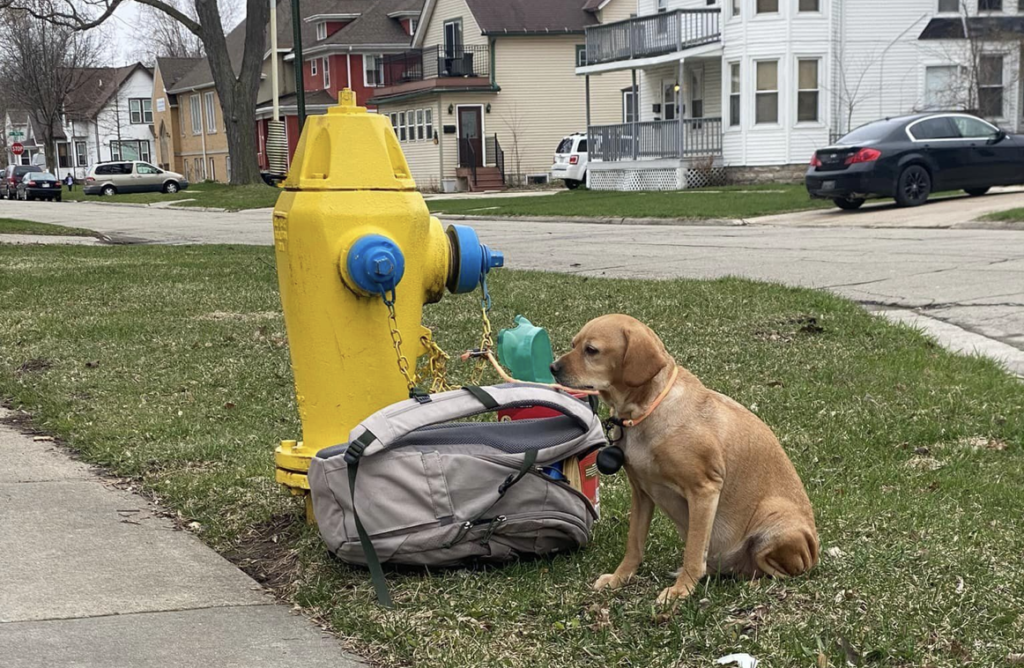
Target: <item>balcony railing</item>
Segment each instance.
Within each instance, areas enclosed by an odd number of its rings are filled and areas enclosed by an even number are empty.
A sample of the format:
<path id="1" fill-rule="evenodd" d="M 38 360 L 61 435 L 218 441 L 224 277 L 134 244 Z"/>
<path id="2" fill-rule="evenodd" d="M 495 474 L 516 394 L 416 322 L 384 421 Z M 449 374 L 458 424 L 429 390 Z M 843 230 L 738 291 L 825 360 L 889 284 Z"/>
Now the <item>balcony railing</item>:
<path id="1" fill-rule="evenodd" d="M 636 160 L 669 159 L 716 155 L 720 155 L 722 151 L 722 118 L 701 118 L 663 121 L 649 121 L 601 126 L 590 126 L 589 131 L 589 159 L 609 162 Z"/>
<path id="2" fill-rule="evenodd" d="M 720 41 L 721 37 L 720 22 L 720 11 L 716 9 L 692 9 L 661 13 L 588 28 L 586 32 L 586 57 L 588 65 L 661 55 Z"/>
<path id="3" fill-rule="evenodd" d="M 489 78 L 490 74 L 489 46 L 485 45 L 468 45 L 453 47 L 446 47 L 441 45 L 384 56 L 383 81 L 377 85 L 391 86 L 410 82 L 441 78 Z"/>

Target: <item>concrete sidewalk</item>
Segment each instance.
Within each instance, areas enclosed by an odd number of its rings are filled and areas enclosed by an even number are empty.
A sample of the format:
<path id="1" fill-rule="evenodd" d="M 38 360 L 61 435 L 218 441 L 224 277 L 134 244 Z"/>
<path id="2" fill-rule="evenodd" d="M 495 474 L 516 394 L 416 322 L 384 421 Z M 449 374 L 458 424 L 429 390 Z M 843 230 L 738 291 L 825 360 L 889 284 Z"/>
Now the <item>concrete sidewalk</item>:
<path id="1" fill-rule="evenodd" d="M 344 651 L 337 640 L 275 600 L 254 581 L 187 532 L 178 531 L 144 498 L 112 487 L 87 466 L 72 459 L 51 442 L 38 441 L 0 423 L 0 665 L 24 668 L 52 668 L 60 666 L 119 668 L 253 667 L 343 668 L 363 665 Z M 0 420 L 11 414 L 0 407 Z"/>

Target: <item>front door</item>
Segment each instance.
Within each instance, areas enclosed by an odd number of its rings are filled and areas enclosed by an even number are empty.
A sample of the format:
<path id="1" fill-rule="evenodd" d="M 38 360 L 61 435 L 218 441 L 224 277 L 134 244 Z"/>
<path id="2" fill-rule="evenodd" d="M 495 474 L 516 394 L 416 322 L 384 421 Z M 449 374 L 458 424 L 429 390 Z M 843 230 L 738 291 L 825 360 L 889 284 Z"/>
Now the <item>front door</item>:
<path id="1" fill-rule="evenodd" d="M 470 107 L 459 107 L 458 111 L 459 167 L 478 167 L 483 166 L 483 148 L 482 115 L 480 107 L 474 106 Z"/>

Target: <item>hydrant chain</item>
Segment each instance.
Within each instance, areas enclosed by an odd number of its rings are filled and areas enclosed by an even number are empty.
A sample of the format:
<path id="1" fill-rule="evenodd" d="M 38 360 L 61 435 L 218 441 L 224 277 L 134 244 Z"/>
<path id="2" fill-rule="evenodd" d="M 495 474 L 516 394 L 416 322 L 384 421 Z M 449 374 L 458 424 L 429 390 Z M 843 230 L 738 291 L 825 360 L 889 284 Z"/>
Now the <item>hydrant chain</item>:
<path id="1" fill-rule="evenodd" d="M 405 379 L 410 393 L 411 393 L 417 388 L 416 381 L 410 370 L 409 362 L 402 350 L 403 339 L 397 324 L 396 313 L 394 306 L 394 291 L 392 291 L 392 298 L 384 300 L 388 310 L 388 314 L 390 333 L 392 341 L 397 357 L 397 362 L 399 370 Z"/>

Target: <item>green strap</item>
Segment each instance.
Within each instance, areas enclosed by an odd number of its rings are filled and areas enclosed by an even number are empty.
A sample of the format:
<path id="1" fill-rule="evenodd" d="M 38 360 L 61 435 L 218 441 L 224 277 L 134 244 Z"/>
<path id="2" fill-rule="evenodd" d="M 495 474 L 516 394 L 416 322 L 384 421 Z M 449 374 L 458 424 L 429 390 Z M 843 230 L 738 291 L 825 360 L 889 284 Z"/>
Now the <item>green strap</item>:
<path id="1" fill-rule="evenodd" d="M 350 445 L 350 450 L 356 445 L 356 451 L 346 454 L 346 461 L 348 465 L 348 475 L 354 519 L 359 538 L 369 570 L 378 601 L 383 607 L 390 608 L 394 607 L 390 596 L 380 561 L 373 545 L 359 517 L 356 506 L 355 490 L 359 461 L 365 447 L 375 439 L 374 435 L 366 431 Z"/>
<path id="2" fill-rule="evenodd" d="M 462 387 L 462 389 L 468 392 L 481 402 L 487 410 L 496 410 L 501 406 L 488 392 L 477 386 L 467 385 Z"/>

